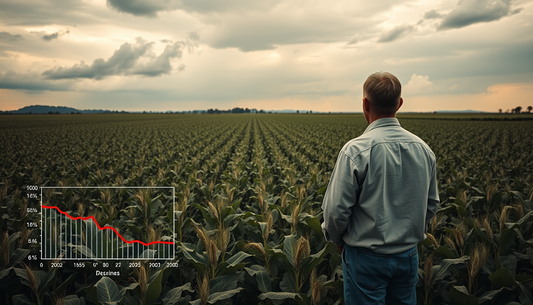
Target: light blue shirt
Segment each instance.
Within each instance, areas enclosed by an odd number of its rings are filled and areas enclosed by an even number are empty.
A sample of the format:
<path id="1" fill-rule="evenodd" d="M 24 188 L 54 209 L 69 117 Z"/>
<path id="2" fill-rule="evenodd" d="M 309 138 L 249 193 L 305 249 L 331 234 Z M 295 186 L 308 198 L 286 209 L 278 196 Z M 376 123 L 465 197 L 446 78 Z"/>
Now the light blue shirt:
<path id="1" fill-rule="evenodd" d="M 348 141 L 340 151 L 325 194 L 322 206 L 323 212 L 323 221 L 322 226 L 326 240 L 330 241 L 339 246 L 347 245 L 367 248 L 381 254 L 394 254 L 408 250 L 426 238 L 425 231 L 439 204 L 436 174 L 436 157 L 428 145 L 417 136 L 402 128 L 397 118 L 381 118 L 371 123 L 360 137 Z"/>

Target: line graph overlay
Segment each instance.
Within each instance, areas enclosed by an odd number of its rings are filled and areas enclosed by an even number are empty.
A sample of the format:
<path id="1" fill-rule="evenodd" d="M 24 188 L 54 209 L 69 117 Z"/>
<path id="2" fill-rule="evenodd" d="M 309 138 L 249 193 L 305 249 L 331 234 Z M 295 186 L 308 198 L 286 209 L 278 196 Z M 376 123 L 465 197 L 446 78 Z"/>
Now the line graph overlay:
<path id="1" fill-rule="evenodd" d="M 124 239 L 124 238 L 115 228 L 107 226 L 101 227 L 100 226 L 97 222 L 94 216 L 80 217 L 74 217 L 54 206 L 48 206 L 42 205 L 42 208 L 49 209 L 54 209 L 73 220 L 87 220 L 91 219 L 95 223 L 97 227 L 101 230 L 109 229 L 115 232 L 119 238 L 126 243 L 131 244 L 136 242 L 141 244 L 145 246 L 148 246 L 154 244 L 171 244 L 169 245 L 175 244 L 172 242 L 158 241 L 154 241 L 149 243 L 145 243 L 141 241 L 137 240 L 127 241 L 129 240 Z"/>
<path id="2" fill-rule="evenodd" d="M 162 260 L 175 260 L 174 226 L 175 192 L 175 187 L 66 187 L 62 186 L 54 187 L 41 187 L 41 260 L 78 260 L 82 259 L 103 260 L 132 260 L 139 259 Z M 143 194 L 149 205 L 147 210 L 153 211 L 152 218 L 144 217 L 142 211 L 138 214 L 140 208 L 137 200 L 144 201 L 138 194 Z M 99 224 L 96 218 L 103 219 L 112 226 Z M 79 205 L 81 199 L 86 200 L 84 207 Z M 70 215 L 71 211 L 77 211 L 77 216 Z M 105 195 L 109 196 L 108 200 L 104 200 Z M 89 210 L 84 210 L 89 206 L 93 207 Z M 43 190 L 47 194 L 43 198 Z M 107 205 L 103 210 L 103 204 Z"/>

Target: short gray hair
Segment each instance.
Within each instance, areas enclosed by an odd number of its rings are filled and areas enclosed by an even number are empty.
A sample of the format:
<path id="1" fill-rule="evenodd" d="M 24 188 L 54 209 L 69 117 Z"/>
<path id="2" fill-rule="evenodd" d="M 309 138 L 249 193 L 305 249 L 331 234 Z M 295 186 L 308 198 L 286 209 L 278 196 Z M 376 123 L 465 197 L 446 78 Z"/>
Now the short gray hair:
<path id="1" fill-rule="evenodd" d="M 387 72 L 377 72 L 370 75 L 365 82 L 363 86 L 363 90 L 366 94 L 371 106 L 372 110 L 381 115 L 391 115 L 395 113 L 398 107 L 401 94 L 401 83 L 395 76 Z"/>

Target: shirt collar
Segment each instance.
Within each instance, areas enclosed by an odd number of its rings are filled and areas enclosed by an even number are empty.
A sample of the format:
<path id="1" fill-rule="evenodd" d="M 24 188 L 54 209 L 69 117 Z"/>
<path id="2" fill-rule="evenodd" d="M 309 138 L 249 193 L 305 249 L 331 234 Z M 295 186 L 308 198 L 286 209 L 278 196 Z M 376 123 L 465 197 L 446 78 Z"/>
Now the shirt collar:
<path id="1" fill-rule="evenodd" d="M 384 117 L 386 118 L 381 118 L 376 120 L 370 124 L 368 126 L 363 133 L 364 134 L 369 132 L 374 129 L 387 126 L 401 126 L 397 118 L 393 117 Z"/>

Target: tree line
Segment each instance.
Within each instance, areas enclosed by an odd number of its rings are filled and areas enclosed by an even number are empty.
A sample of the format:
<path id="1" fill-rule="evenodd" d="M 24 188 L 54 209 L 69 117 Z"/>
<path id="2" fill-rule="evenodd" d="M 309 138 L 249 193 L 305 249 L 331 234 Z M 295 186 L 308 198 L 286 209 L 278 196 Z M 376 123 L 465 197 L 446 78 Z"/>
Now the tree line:
<path id="1" fill-rule="evenodd" d="M 528 106 L 527 109 L 527 111 L 522 111 L 523 108 L 521 106 L 517 106 L 519 107 L 514 108 L 509 111 L 509 109 L 507 109 L 505 113 L 518 113 L 516 114 L 523 113 L 531 113 L 531 112 L 533 109 L 533 107 L 532 106 Z M 502 113 L 502 109 L 499 109 L 499 113 Z"/>

